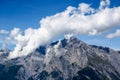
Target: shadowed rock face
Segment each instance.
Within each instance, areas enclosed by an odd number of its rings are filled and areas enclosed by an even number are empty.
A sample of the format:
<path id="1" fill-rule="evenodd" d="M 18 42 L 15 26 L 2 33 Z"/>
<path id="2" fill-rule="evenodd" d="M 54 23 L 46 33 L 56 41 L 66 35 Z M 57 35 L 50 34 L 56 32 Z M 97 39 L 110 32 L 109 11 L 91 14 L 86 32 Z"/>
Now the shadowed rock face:
<path id="1" fill-rule="evenodd" d="M 3 62 L 6 58 L 7 60 L 7 56 L 9 55 L 10 50 L 6 49 L 0 49 L 0 62 Z"/>
<path id="2" fill-rule="evenodd" d="M 120 51 L 117 52 L 120 53 Z"/>
<path id="3" fill-rule="evenodd" d="M 0 66 L 0 80 L 119 80 L 120 78 L 120 56 L 119 52 L 113 50 L 109 48 L 98 46 L 89 45 L 83 42 L 76 38 L 76 37 L 73 36 L 68 39 L 66 38 L 60 41 L 55 42 L 43 47 L 43 46 L 36 49 L 36 51 L 27 56 L 22 57 L 14 59 L 9 60 L 1 61 Z"/>

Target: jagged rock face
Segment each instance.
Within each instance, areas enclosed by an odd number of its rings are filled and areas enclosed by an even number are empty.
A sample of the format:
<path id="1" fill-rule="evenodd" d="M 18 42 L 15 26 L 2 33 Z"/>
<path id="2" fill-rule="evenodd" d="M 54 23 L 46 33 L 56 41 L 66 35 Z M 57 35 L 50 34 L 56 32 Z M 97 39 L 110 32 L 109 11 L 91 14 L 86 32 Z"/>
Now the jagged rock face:
<path id="1" fill-rule="evenodd" d="M 117 52 L 120 53 L 120 51 Z"/>
<path id="2" fill-rule="evenodd" d="M 68 38 L 52 43 L 49 45 L 43 47 L 43 46 L 36 49 L 36 51 L 27 56 L 5 61 L 0 64 L 0 80 L 119 80 L 120 78 L 120 56 L 119 52 L 115 51 L 111 49 L 97 46 L 89 45 L 88 45 L 73 36 L 69 38 Z"/>
<path id="3" fill-rule="evenodd" d="M 0 62 L 1 62 L 7 59 L 7 57 L 9 54 L 10 50 L 6 49 L 1 49 L 0 52 Z"/>

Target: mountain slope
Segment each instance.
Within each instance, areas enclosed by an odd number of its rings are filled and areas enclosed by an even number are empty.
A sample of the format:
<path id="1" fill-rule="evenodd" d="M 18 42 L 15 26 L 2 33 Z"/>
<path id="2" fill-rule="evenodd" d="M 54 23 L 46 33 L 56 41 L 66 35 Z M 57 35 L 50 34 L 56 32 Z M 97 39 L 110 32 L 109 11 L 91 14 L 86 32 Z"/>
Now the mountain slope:
<path id="1" fill-rule="evenodd" d="M 77 37 L 71 36 L 73 37 L 66 38 L 62 40 L 52 43 L 49 45 L 40 47 L 34 52 L 27 56 L 9 60 L 0 63 L 0 80 L 2 79 L 3 80 L 120 80 L 120 55 L 118 52 L 111 49 L 98 46 L 89 45 L 83 42 L 76 38 Z"/>

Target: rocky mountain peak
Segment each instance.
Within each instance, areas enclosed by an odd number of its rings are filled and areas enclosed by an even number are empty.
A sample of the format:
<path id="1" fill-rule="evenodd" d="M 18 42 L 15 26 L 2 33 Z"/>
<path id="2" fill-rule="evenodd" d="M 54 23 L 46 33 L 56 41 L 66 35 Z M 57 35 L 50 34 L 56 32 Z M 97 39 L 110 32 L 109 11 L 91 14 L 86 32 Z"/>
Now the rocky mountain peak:
<path id="1" fill-rule="evenodd" d="M 82 41 L 76 37 L 74 36 L 70 36 L 68 37 L 64 37 L 64 39 L 51 43 L 51 46 L 54 46 L 58 44 L 62 46 L 63 48 L 67 46 L 68 46 L 72 45 L 70 46 L 75 45 L 88 45 L 86 44 Z"/>
<path id="2" fill-rule="evenodd" d="M 75 43 L 79 42 L 83 42 L 81 40 L 76 37 L 72 35 L 68 35 L 64 37 L 64 41 L 65 39 L 67 43 L 71 42 Z"/>
<path id="3" fill-rule="evenodd" d="M 6 61 L 2 63 L 0 63 L 0 79 L 5 80 L 119 80 L 120 78 L 120 66 L 119 68 L 120 62 L 120 55 L 118 51 L 115 51 L 105 47 L 99 46 L 95 46 L 89 45 L 80 40 L 74 36 L 68 36 L 61 40 L 57 41 L 45 46 L 41 46 L 35 50 L 36 51 L 32 53 L 26 57 L 21 57 L 17 59 L 11 60 Z M 7 76 L 5 75 L 9 75 L 10 72 L 10 76 L 5 77 Z M 2 50 L 1 50 L 2 52 L 4 51 Z"/>

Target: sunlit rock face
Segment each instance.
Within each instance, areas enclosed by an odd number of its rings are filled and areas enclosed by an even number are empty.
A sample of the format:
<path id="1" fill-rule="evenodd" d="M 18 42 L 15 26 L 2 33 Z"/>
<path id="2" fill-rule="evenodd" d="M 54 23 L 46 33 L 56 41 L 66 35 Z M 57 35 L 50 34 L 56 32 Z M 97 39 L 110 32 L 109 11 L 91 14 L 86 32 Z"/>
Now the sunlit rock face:
<path id="1" fill-rule="evenodd" d="M 119 80 L 120 78 L 120 53 L 109 48 L 98 46 L 93 45 L 89 45 L 85 43 L 77 38 L 73 36 L 69 36 L 71 37 L 66 37 L 62 40 L 49 44 L 51 45 L 42 46 L 38 47 L 34 52 L 26 56 L 21 57 L 13 59 L 8 60 L 4 60 L 2 55 L 4 51 L 0 51 L 0 60 L 1 58 L 0 65 L 0 80 Z"/>

